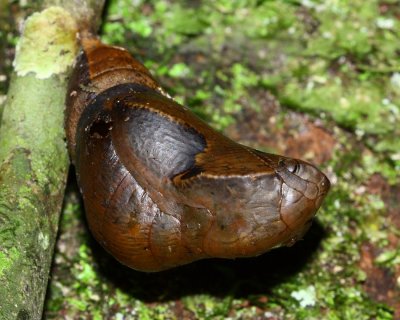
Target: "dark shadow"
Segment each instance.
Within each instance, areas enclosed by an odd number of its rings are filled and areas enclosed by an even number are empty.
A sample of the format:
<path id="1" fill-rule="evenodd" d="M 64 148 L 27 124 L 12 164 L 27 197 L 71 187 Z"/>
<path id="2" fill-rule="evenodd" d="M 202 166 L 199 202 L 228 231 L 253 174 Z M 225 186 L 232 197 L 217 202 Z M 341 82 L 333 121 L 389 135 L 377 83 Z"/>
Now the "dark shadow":
<path id="1" fill-rule="evenodd" d="M 110 1 L 106 0 L 104 3 L 103 10 L 101 16 L 100 21 L 107 21 L 107 17 L 110 7 Z M 99 30 L 97 30 L 99 34 L 102 34 L 103 32 L 104 27 L 104 23 L 101 23 L 99 27 Z"/>

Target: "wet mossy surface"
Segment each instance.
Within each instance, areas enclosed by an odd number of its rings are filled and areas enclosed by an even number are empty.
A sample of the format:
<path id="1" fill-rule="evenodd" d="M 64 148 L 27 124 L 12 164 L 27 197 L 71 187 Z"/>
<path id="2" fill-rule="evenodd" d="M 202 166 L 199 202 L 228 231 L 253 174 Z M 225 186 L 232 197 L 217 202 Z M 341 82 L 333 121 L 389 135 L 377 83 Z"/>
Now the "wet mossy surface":
<path id="1" fill-rule="evenodd" d="M 399 44 L 400 20 L 399 1 L 311 1 L 225 1 L 130 1 L 114 0 L 108 2 L 101 31 L 102 39 L 108 43 L 125 47 L 146 65 L 169 93 L 215 127 L 239 142 L 267 151 L 298 157 L 315 163 L 326 172 L 332 183 L 332 188 L 312 227 L 303 240 L 288 248 L 277 249 L 256 258 L 231 260 L 204 260 L 172 270 L 154 274 L 136 272 L 121 265 L 106 253 L 91 236 L 86 225 L 81 201 L 74 176 L 71 172 L 48 294 L 45 319 L 367 319 L 396 319 L 400 318 L 400 80 Z"/>

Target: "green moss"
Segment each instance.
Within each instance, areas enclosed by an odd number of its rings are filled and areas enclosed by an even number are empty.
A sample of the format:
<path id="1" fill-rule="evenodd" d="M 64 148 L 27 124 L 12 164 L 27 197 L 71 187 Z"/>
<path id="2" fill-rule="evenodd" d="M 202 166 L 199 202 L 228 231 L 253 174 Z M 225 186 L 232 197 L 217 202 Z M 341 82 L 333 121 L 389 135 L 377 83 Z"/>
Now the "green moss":
<path id="1" fill-rule="evenodd" d="M 18 251 L 15 247 L 11 247 L 7 254 L 3 252 L 0 252 L 0 277 L 2 277 L 7 271 L 9 269 L 13 266 L 14 261 L 18 261 L 18 259 L 20 255 Z"/>
<path id="2" fill-rule="evenodd" d="M 395 249 L 393 250 L 385 251 L 380 254 L 376 259 L 375 261 L 378 265 L 382 265 L 388 267 L 394 267 L 399 265 L 400 263 L 400 249 Z"/>
<path id="3" fill-rule="evenodd" d="M 207 295 L 192 295 L 194 296 L 184 298 L 183 301 L 187 309 L 193 312 L 196 318 L 203 319 L 223 319 L 228 313 L 231 308 L 233 297 L 229 296 L 222 299 L 220 299 Z"/>
<path id="4" fill-rule="evenodd" d="M 400 25 L 397 19 L 389 13 L 379 14 L 378 1 L 327 2 L 323 3 L 309 1 L 307 14 L 319 24 L 314 33 L 301 33 L 295 32 L 289 36 L 294 43 L 298 38 L 306 49 L 295 53 L 289 48 L 285 50 L 286 63 L 277 76 L 272 78 L 267 75 L 263 81 L 266 86 L 275 88 L 283 103 L 293 108 L 316 114 L 323 112 L 331 117 L 339 124 L 353 130 L 361 137 L 374 135 L 379 137 L 379 143 L 371 142 L 369 146 L 378 152 L 398 153 L 400 146 L 396 138 L 400 134 L 397 123 L 400 119 L 399 86 L 397 80 L 400 67 L 396 51 L 396 34 L 400 29 Z"/>

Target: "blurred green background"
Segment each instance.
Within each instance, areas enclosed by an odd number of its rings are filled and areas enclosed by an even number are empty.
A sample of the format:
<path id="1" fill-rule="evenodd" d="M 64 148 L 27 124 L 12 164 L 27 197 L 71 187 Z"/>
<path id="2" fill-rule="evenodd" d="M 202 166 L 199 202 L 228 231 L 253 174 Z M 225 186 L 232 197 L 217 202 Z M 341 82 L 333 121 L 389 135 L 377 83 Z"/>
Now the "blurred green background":
<path id="1" fill-rule="evenodd" d="M 126 48 L 146 65 L 169 93 L 219 130 L 238 141 L 269 152 L 283 153 L 315 162 L 331 178 L 332 188 L 306 238 L 292 247 L 274 250 L 260 257 L 233 261 L 207 260 L 157 274 L 140 273 L 123 267 L 106 254 L 89 235 L 73 171 L 70 177 L 46 305 L 45 319 L 400 319 L 400 45 L 400 1 L 290 0 L 285 1 L 261 0 L 210 0 L 174 1 L 110 0 L 107 5 L 101 30 L 102 41 Z M 0 103 L 5 97 L 19 20 L 31 10 L 25 3 L 16 1 L 4 3 L 0 11 Z"/>

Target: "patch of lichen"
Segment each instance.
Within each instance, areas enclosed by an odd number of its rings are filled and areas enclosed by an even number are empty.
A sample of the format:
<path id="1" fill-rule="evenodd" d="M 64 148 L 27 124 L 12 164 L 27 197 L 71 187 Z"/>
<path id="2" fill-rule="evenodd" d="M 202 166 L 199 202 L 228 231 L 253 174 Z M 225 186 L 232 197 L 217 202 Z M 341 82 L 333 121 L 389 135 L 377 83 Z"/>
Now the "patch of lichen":
<path id="1" fill-rule="evenodd" d="M 193 108 L 197 113 L 221 130 L 232 124 L 243 102 L 258 111 L 260 101 L 247 93 L 271 90 L 285 108 L 312 115 L 332 134 L 336 142 L 331 159 L 323 166 L 334 184 L 317 217 L 319 227 L 312 228 L 309 233 L 319 234 L 319 243 L 312 236 L 289 250 L 265 255 L 266 265 L 282 263 L 278 268 L 257 273 L 254 269 L 261 257 L 245 266 L 246 274 L 239 277 L 232 265 L 218 265 L 210 270 L 228 279 L 229 287 L 217 294 L 211 289 L 189 291 L 195 281 L 187 281 L 183 271 L 174 273 L 175 286 L 188 294 L 172 296 L 166 303 L 162 294 L 153 296 L 152 303 L 142 297 L 155 286 L 142 285 L 149 276 L 132 272 L 129 289 L 105 276 L 101 261 L 92 255 L 93 243 L 77 225 L 77 202 L 66 207 L 63 230 L 73 229 L 72 237 L 77 237 L 74 251 L 68 254 L 59 249 L 48 305 L 48 318 L 57 318 L 59 310 L 64 310 L 72 317 L 103 317 L 151 319 L 179 318 L 177 310 L 186 310 L 188 318 L 205 319 L 253 319 L 257 317 L 287 319 L 393 319 L 393 310 L 369 297 L 363 286 L 367 276 L 360 268 L 360 246 L 367 240 L 383 252 L 374 263 L 393 273 L 400 252 L 387 249 L 388 234 L 398 234 L 396 227 L 387 221 L 388 209 L 380 194 L 369 192 L 368 182 L 377 172 L 391 184 L 398 184 L 400 168 L 399 145 L 399 77 L 400 69 L 397 50 L 399 28 L 398 13 L 390 1 L 251 1 L 136 1 L 136 7 L 127 0 L 110 1 L 103 29 L 103 39 L 110 43 L 124 46 L 141 58 L 174 97 Z M 297 261 L 288 259 L 299 251 L 305 253 L 311 250 L 310 256 L 294 273 L 285 273 L 284 269 Z M 283 263 L 276 258 L 286 252 L 288 257 Z M 311 242 L 317 242 L 312 249 L 300 250 Z M 249 288 L 246 294 L 238 294 L 242 286 Z M 261 276 L 270 271 L 267 278 L 278 279 L 269 281 Z M 260 275 L 260 280 L 249 277 L 253 273 Z M 217 280 L 212 286 L 221 285 Z"/>
<path id="2" fill-rule="evenodd" d="M 72 64 L 77 53 L 77 49 L 76 37 L 77 27 L 75 21 L 67 11 L 59 7 L 50 7 L 40 13 L 36 13 L 29 17 L 25 24 L 24 35 L 17 44 L 15 60 L 14 61 L 14 69 L 19 76 L 23 76 L 29 73 L 34 73 L 38 79 L 45 79 L 56 74 L 63 74 Z"/>

